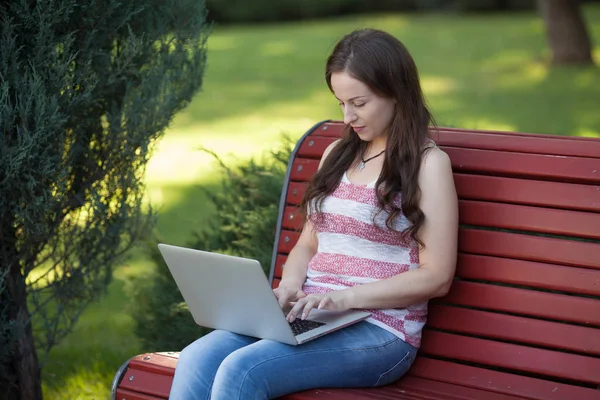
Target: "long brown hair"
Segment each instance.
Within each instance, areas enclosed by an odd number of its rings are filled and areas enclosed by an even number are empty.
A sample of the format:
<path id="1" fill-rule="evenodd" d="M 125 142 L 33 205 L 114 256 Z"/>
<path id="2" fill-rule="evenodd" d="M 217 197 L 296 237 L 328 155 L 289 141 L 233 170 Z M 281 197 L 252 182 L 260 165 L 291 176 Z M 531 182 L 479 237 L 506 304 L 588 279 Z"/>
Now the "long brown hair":
<path id="1" fill-rule="evenodd" d="M 376 183 L 376 191 L 380 209 L 387 212 L 386 227 L 393 230 L 395 220 L 403 213 L 411 224 L 402 234 L 405 239 L 407 234 L 419 244 L 423 245 L 417 234 L 426 217 L 419 206 L 420 193 L 418 179 L 421 161 L 428 145 L 429 135 L 429 125 L 433 123 L 433 118 L 425 103 L 415 63 L 405 46 L 396 38 L 385 32 L 373 29 L 361 29 L 348 34 L 338 42 L 326 63 L 326 81 L 332 93 L 331 78 L 333 73 L 345 72 L 365 84 L 380 97 L 396 99 L 395 113 L 389 128 L 384 162 L 381 173 Z M 320 212 L 323 200 L 334 191 L 339 184 L 344 172 L 354 164 L 358 155 L 363 154 L 369 143 L 362 141 L 348 124 L 340 141 L 332 150 L 320 169 L 313 177 L 305 193 L 300 207 L 306 219 L 313 200 L 316 212 Z M 397 206 L 398 195 L 401 200 L 401 207 Z"/>

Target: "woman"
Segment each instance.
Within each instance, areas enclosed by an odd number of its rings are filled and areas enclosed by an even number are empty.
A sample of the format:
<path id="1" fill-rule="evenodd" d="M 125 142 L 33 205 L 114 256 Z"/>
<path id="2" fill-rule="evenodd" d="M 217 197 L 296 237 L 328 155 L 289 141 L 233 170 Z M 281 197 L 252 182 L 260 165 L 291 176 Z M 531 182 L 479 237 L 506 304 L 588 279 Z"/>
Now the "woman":
<path id="1" fill-rule="evenodd" d="M 415 359 L 427 313 L 427 300 L 447 294 L 454 275 L 457 248 L 458 206 L 449 158 L 427 135 L 432 118 L 424 102 L 416 66 L 406 48 L 394 37 L 382 31 L 367 29 L 350 33 L 337 44 L 327 61 L 326 80 L 331 91 L 340 103 L 346 126 L 344 137 L 326 148 L 318 171 L 311 182 L 301 206 L 306 219 L 300 238 L 288 257 L 280 285 L 274 292 L 289 321 L 305 317 L 315 308 L 331 310 L 364 309 L 371 312 L 371 317 L 364 321 L 299 346 L 292 346 L 221 331 L 214 331 L 186 347 L 180 355 L 171 392 L 171 399 L 269 399 L 293 392 L 320 387 L 368 387 L 389 384 L 404 375 Z"/>

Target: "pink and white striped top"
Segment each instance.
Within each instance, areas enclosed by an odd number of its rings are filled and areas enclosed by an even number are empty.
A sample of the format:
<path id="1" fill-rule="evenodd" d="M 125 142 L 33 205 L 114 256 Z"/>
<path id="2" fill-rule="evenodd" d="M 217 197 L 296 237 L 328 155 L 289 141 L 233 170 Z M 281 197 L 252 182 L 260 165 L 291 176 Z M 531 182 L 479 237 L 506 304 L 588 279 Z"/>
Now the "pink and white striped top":
<path id="1" fill-rule="evenodd" d="M 403 240 L 398 232 L 390 230 L 385 226 L 386 212 L 379 212 L 373 224 L 373 216 L 379 211 L 374 182 L 368 185 L 359 185 L 351 183 L 345 173 L 341 182 L 334 192 L 324 200 L 320 216 L 311 212 L 310 217 L 318 238 L 318 251 L 308 264 L 307 279 L 303 287 L 305 294 L 322 293 L 346 288 L 387 278 L 419 267 L 418 245 L 413 239 Z M 398 309 L 380 309 L 366 310 L 373 314 L 366 320 L 389 331 L 415 347 L 420 347 L 421 334 L 427 315 L 427 302 Z M 394 228 L 400 231 L 406 228 L 411 223 L 402 215 L 397 218 Z"/>

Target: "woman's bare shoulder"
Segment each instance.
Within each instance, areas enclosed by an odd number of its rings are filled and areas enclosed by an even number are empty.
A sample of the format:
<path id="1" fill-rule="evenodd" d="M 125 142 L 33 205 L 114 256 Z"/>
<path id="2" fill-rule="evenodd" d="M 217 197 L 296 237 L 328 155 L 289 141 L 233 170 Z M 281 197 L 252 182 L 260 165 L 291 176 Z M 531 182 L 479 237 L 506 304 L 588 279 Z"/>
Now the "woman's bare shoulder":
<path id="1" fill-rule="evenodd" d="M 448 154 L 434 144 L 429 146 L 428 146 L 424 152 L 421 164 L 421 175 L 432 175 L 437 176 L 446 174 L 452 170 L 451 162 Z"/>
<path id="2" fill-rule="evenodd" d="M 341 139 L 338 139 L 328 145 L 324 151 L 320 161 L 319 168 L 321 167 L 325 159 L 326 159 L 333 149 L 335 147 L 341 142 Z"/>

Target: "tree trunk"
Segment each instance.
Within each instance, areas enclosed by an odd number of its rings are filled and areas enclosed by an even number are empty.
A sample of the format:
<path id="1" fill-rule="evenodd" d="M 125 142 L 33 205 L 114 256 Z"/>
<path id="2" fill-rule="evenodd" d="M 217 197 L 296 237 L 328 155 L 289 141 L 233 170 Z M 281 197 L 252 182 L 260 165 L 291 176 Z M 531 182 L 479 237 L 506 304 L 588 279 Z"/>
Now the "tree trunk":
<path id="1" fill-rule="evenodd" d="M 8 317 L 15 327 L 14 336 L 8 339 L 13 351 L 11 359 L 8 364 L 0 367 L 6 371 L 12 371 L 16 379 L 16 391 L 13 385 L 9 383 L 12 388 L 7 388 L 9 393 L 4 393 L 7 400 L 42 400 L 41 376 L 27 303 L 26 281 L 21 272 L 20 262 L 16 261 L 16 253 L 14 227 L 9 224 L 2 224 L 3 235 L 2 252 L 3 264 L 8 270 L 4 278 L 4 284 L 7 290 L 3 297 L 8 300 Z M 9 382 L 2 382 L 1 386 Z"/>
<path id="2" fill-rule="evenodd" d="M 15 290 L 13 296 L 14 303 L 13 306 L 16 312 L 16 320 L 23 329 L 22 333 L 16 338 L 14 360 L 21 396 L 21 400 L 39 400 L 43 399 L 41 387 L 41 375 L 33 335 L 29 312 L 27 308 L 26 299 L 26 287 L 24 279 L 19 272 L 15 277 L 11 272 L 9 279 L 9 284 L 10 292 L 13 293 L 13 287 Z"/>
<path id="3" fill-rule="evenodd" d="M 579 0 L 538 0 L 538 7 L 545 22 L 546 32 L 549 44 L 552 51 L 552 64 L 593 64 L 591 52 L 591 41 L 585 23 L 581 14 Z"/>

